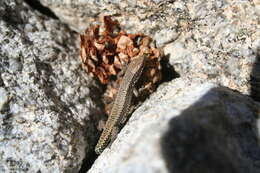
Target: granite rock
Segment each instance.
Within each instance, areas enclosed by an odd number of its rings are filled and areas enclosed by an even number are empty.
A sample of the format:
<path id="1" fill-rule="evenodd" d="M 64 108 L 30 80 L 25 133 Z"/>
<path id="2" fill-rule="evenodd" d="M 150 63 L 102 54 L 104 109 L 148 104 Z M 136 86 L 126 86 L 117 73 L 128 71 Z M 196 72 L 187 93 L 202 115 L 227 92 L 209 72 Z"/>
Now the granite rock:
<path id="1" fill-rule="evenodd" d="M 93 116 L 96 112 L 98 118 L 98 107 L 96 101 L 100 90 L 96 84 L 85 74 L 80 65 L 80 61 L 78 55 L 78 39 L 76 34 L 71 31 L 68 27 L 57 20 L 51 19 L 41 14 L 27 5 L 23 0 L 6 0 L 0 2 L 0 111 L 0 172 L 17 172 L 21 173 L 36 172 L 48 173 L 71 172 L 75 173 L 80 169 L 83 159 L 89 156 L 85 154 L 93 148 L 93 143 L 96 139 L 96 130 Z"/>
<path id="2" fill-rule="evenodd" d="M 79 32 L 84 31 L 86 27 L 96 22 L 102 16 L 107 15 L 111 15 L 120 22 L 127 32 L 142 32 L 147 34 L 154 38 L 158 47 L 163 47 L 166 55 L 169 59 L 170 64 L 174 67 L 175 71 L 182 76 L 186 76 L 190 78 L 200 78 L 203 80 L 208 80 L 239 91 L 245 94 L 250 94 L 250 75 L 256 55 L 259 54 L 260 44 L 260 30 L 259 26 L 260 16 L 260 5 L 257 0 L 249 1 L 217 0 L 202 1 L 197 0 L 193 1 L 186 0 L 166 1 L 144 0 L 138 1 L 126 0 L 110 1 L 102 0 L 98 1 L 80 0 L 82 1 L 62 0 L 55 1 L 47 0 L 40 0 L 41 3 L 52 10 L 60 19 Z"/>
<path id="3" fill-rule="evenodd" d="M 191 79 L 195 78 L 199 78 L 202 80 L 215 82 L 219 84 L 239 91 L 244 94 L 250 95 L 250 75 L 257 57 L 260 53 L 260 28 L 259 26 L 260 16 L 259 12 L 260 6 L 259 2 L 255 1 L 231 1 L 233 0 L 221 1 L 211 0 L 206 2 L 196 1 L 186 1 L 187 13 L 188 11 L 190 23 L 189 29 L 181 33 L 179 37 L 173 42 L 165 46 L 165 54 L 169 56 L 169 62 L 180 76 L 185 76 Z"/>
<path id="4" fill-rule="evenodd" d="M 99 172 L 106 173 L 159 173 L 165 173 L 169 172 L 180 173 L 206 173 L 210 172 L 214 173 L 221 172 L 227 173 L 231 172 L 242 173 L 246 172 L 255 173 L 260 171 L 260 163 L 259 124 L 259 104 L 248 97 L 216 84 L 208 83 L 201 84 L 196 82 L 192 82 L 187 78 L 183 78 L 174 80 L 160 87 L 155 94 L 134 112 L 126 126 L 122 130 L 113 144 L 100 155 L 88 173 L 95 173 Z"/>
<path id="5" fill-rule="evenodd" d="M 163 47 L 166 56 L 162 59 L 168 62 L 179 75 L 179 79 L 161 85 L 157 90 L 140 108 L 136 110 L 113 144 L 100 155 L 89 172 L 135 172 L 173 172 L 177 173 L 196 172 L 245 172 L 254 173 L 259 172 L 260 163 L 259 138 L 260 129 L 259 104 L 248 97 L 252 86 L 255 93 L 255 100 L 260 100 L 260 85 L 259 74 L 255 61 L 260 59 L 260 3 L 256 0 L 248 1 L 216 0 L 203 1 L 178 0 L 174 1 L 148 0 L 133 1 L 129 0 L 108 1 L 104 0 L 82 0 L 78 1 L 66 0 L 38 0 L 45 6 L 51 9 L 61 21 L 55 20 L 41 14 L 21 0 L 6 0 L 0 2 L 0 145 L 0 172 L 79 172 L 83 159 L 88 160 L 90 156 L 85 154 L 92 151 L 98 136 L 96 128 L 100 115 L 100 96 L 101 90 L 94 80 L 91 80 L 81 68 L 78 53 L 79 40 L 74 32 L 61 22 L 78 32 L 82 32 L 89 26 L 105 15 L 111 15 L 118 20 L 127 32 L 135 33 L 142 32 L 154 38 L 158 47 Z"/>
<path id="6" fill-rule="evenodd" d="M 187 22 L 188 16 L 187 11 L 185 11 L 185 4 L 179 1 L 177 5 L 171 1 L 153 0 L 138 0 L 140 1 L 124 0 L 109 1 L 105 0 L 90 0 L 92 1 L 86 0 L 77 1 L 71 0 L 59 0 L 55 1 L 49 0 L 39 0 L 43 5 L 51 9 L 62 21 L 66 23 L 77 32 L 83 32 L 89 25 L 93 24 L 100 19 L 101 16 L 110 15 L 117 19 L 123 27 L 128 32 L 136 33 L 137 32 L 142 32 L 154 36 L 155 34 L 158 39 L 158 44 L 162 45 L 175 39 L 178 35 L 177 31 L 178 27 L 179 19 Z"/>

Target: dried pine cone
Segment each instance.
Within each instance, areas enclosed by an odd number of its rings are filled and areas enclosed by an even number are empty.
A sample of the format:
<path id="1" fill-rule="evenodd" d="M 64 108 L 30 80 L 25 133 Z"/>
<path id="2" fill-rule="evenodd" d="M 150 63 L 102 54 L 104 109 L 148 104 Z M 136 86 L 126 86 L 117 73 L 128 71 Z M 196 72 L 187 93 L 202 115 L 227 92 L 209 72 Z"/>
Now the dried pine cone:
<path id="1" fill-rule="evenodd" d="M 81 56 L 82 66 L 87 72 L 93 76 L 97 77 L 102 84 L 108 84 L 107 89 L 104 95 L 104 99 L 105 105 L 109 106 L 114 97 L 122 77 L 119 72 L 121 72 L 131 60 L 134 56 L 139 56 L 145 53 L 150 55 L 143 73 L 138 83 L 137 82 L 137 86 L 141 91 L 141 95 L 147 95 L 151 93 L 155 88 L 155 84 L 160 81 L 161 77 L 160 61 L 161 53 L 155 46 L 151 38 L 141 33 L 133 34 L 128 34 L 122 30 L 117 20 L 112 20 L 110 16 L 105 16 L 103 19 L 104 27 L 103 25 L 104 31 L 100 31 L 102 28 L 98 25 L 94 25 L 87 29 L 83 35 L 80 35 L 81 43 L 80 58 Z M 116 81 L 111 79 L 112 76 L 117 76 Z"/>

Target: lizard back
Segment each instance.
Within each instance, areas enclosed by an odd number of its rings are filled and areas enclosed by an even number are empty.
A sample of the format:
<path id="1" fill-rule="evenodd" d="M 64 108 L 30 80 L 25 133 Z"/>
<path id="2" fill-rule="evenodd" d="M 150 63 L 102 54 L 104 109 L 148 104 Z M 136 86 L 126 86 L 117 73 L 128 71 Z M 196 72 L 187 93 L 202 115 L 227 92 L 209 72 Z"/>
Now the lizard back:
<path id="1" fill-rule="evenodd" d="M 95 149 L 96 153 L 100 154 L 104 149 L 110 141 L 113 129 L 116 128 L 123 117 L 128 115 L 129 108 L 130 106 L 134 88 L 136 83 L 140 76 L 144 67 L 146 57 L 143 55 L 131 61 L 126 70 L 125 75 L 124 75 L 113 104 L 112 109 L 109 116 L 104 129 L 98 142 Z"/>

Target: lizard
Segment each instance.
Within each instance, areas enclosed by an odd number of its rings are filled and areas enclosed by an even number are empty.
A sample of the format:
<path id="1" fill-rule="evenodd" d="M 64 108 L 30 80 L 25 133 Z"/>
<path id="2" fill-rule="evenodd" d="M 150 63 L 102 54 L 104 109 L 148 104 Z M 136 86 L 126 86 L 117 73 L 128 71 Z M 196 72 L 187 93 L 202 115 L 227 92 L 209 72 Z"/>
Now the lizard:
<path id="1" fill-rule="evenodd" d="M 110 113 L 107 121 L 106 122 L 104 129 L 101 135 L 95 148 L 95 152 L 100 155 L 102 152 L 110 142 L 112 142 L 115 138 L 119 130 L 119 126 L 124 123 L 124 122 L 127 118 L 131 104 L 131 102 L 136 83 L 140 77 L 144 68 L 146 59 L 147 59 L 146 55 L 141 55 L 130 62 L 127 67 L 117 93 Z"/>

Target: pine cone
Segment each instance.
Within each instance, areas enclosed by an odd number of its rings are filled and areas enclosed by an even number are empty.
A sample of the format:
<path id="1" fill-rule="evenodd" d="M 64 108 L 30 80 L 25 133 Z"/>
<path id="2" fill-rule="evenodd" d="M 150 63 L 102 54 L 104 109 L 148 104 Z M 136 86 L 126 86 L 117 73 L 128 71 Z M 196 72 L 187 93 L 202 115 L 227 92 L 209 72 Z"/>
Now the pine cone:
<path id="1" fill-rule="evenodd" d="M 104 28 L 104 32 L 100 31 L 102 28 L 98 25 L 91 26 L 90 28 L 87 28 L 84 34 L 80 35 L 81 45 L 80 55 L 82 63 L 82 67 L 91 75 L 98 78 L 102 84 L 108 84 L 107 89 L 104 95 L 103 99 L 106 106 L 106 113 L 111 105 L 109 105 L 113 100 L 123 75 L 123 70 L 131 60 L 133 58 L 137 56 L 143 55 L 144 53 L 150 55 L 142 75 L 137 83 L 137 87 L 140 92 L 139 94 L 144 98 L 154 91 L 157 83 L 161 80 L 161 73 L 160 58 L 162 54 L 155 46 L 152 39 L 148 36 L 141 33 L 133 34 L 128 34 L 124 31 L 121 28 L 118 21 L 112 20 L 110 16 L 106 16 L 103 18 Z"/>

